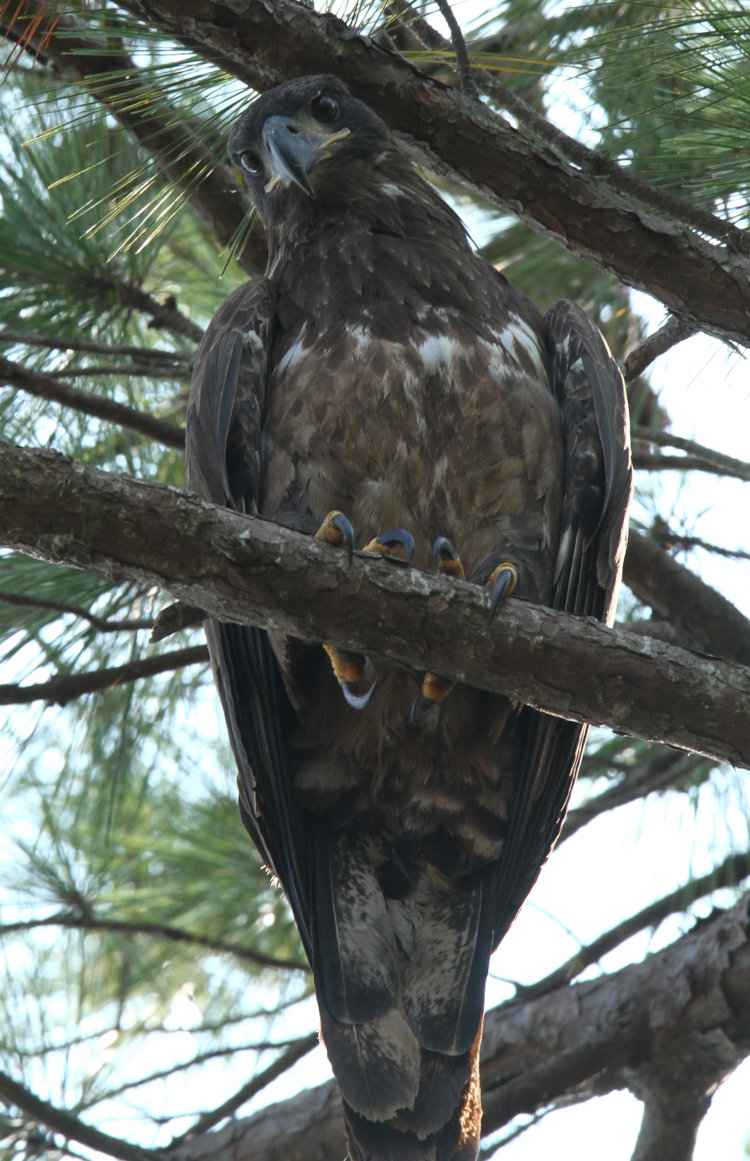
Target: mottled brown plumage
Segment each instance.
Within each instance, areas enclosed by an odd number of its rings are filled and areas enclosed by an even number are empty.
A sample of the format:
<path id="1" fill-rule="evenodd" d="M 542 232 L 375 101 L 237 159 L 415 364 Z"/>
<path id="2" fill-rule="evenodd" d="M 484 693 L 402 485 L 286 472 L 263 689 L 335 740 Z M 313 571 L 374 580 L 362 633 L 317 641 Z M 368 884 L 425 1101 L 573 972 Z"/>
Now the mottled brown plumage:
<path id="1" fill-rule="evenodd" d="M 399 150 L 383 122 L 332 77 L 311 77 L 284 85 L 256 101 L 230 134 L 230 157 L 241 166 L 270 241 L 270 271 L 230 295 L 211 323 L 197 356 L 188 419 L 189 485 L 209 500 L 314 534 L 330 510 L 346 513 L 361 544 L 393 526 L 409 529 L 416 540 L 415 565 L 431 569 L 431 544 L 440 535 L 453 541 L 470 579 L 483 585 L 502 560 L 518 568 L 517 597 L 610 620 L 619 578 L 631 478 L 623 382 L 598 331 L 575 305 L 559 302 L 544 316 L 471 248 L 460 221 Z M 324 1041 L 341 1090 L 353 1161 L 456 1161 L 475 1157 L 481 1121 L 478 1058 L 487 962 L 528 892 L 559 831 L 587 729 L 460 685 L 416 723 L 409 717 L 422 677 L 395 666 L 376 666 L 377 685 L 365 709 L 346 705 L 324 650 L 240 626 L 211 623 L 206 632 L 238 767 L 242 816 L 263 857 L 286 891 L 314 972 Z"/>

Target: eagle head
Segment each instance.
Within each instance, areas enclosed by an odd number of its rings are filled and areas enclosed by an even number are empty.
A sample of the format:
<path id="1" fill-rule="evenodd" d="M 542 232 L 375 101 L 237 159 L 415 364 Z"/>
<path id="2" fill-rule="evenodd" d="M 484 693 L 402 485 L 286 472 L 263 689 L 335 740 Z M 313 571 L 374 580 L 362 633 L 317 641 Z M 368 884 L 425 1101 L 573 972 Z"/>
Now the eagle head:
<path id="1" fill-rule="evenodd" d="M 234 126 L 228 140 L 229 158 L 241 171 L 255 206 L 267 227 L 289 218 L 291 212 L 304 218 L 335 206 L 351 205 L 352 198 L 372 184 L 374 169 L 396 149 L 386 124 L 363 103 L 352 96 L 341 80 L 327 74 L 297 79 L 270 90 L 255 100 Z"/>

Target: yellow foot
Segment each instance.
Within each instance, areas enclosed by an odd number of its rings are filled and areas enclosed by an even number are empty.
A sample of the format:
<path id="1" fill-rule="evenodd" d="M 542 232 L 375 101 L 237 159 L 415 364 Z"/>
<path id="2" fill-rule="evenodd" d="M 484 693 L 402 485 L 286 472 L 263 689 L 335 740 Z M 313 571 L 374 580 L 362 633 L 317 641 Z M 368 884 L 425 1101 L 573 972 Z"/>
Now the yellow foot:
<path id="1" fill-rule="evenodd" d="M 420 692 L 411 707 L 410 720 L 415 723 L 423 721 L 434 707 L 440 704 L 451 691 L 455 683 L 429 671 L 424 676 Z M 433 544 L 433 561 L 436 565 L 438 573 L 459 580 L 465 580 L 465 572 L 459 556 L 450 541 L 444 537 L 438 537 Z"/>
<path id="2" fill-rule="evenodd" d="M 376 682 L 372 665 L 364 655 L 331 645 L 324 645 L 329 656 L 334 674 L 341 687 L 344 698 L 352 708 L 363 709 L 371 698 Z M 338 547 L 345 547 L 351 565 L 354 548 L 354 532 L 350 521 L 341 511 L 333 510 L 327 514 L 316 534 L 316 538 Z M 414 550 L 413 536 L 406 530 L 397 528 L 384 533 L 374 539 L 366 546 L 365 551 L 391 556 L 395 548 L 401 547 L 405 551 L 406 559 L 410 561 Z"/>

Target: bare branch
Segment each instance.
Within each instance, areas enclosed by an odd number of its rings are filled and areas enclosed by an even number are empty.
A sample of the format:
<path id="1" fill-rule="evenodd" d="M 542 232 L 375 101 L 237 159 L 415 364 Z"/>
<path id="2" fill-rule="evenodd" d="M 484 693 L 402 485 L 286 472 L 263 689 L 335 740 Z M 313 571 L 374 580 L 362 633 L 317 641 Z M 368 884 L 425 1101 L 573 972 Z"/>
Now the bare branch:
<path id="1" fill-rule="evenodd" d="M 488 632 L 485 590 L 358 553 L 352 561 L 323 543 L 264 521 L 217 508 L 179 491 L 89 468 L 53 453 L 1 445 L 0 450 L 0 539 L 8 545 L 39 556 L 155 584 L 220 619 L 253 623 L 311 641 L 326 641 L 419 671 L 430 670 L 452 679 L 504 694 L 542 710 L 663 741 L 741 765 L 750 764 L 750 673 L 740 665 L 708 659 L 671 646 L 521 601 L 508 601 Z"/>
<path id="2" fill-rule="evenodd" d="M 631 527 L 623 579 L 639 599 L 652 608 L 656 616 L 668 620 L 679 632 L 682 645 L 750 665 L 750 623 L 734 605 L 668 554 L 653 537 L 644 535 Z"/>
<path id="3" fill-rule="evenodd" d="M 310 1052 L 318 1043 L 318 1033 L 312 1033 L 293 1044 L 270 1065 L 250 1081 L 243 1086 L 220 1106 L 201 1117 L 191 1129 L 181 1137 L 174 1140 L 172 1147 L 177 1148 L 181 1141 L 206 1132 L 224 1119 L 233 1115 L 239 1108 Z"/>
<path id="4" fill-rule="evenodd" d="M 654 928 L 669 915 L 684 912 L 688 905 L 722 887 L 737 887 L 743 879 L 750 875 L 750 851 L 729 856 L 724 862 L 705 875 L 696 878 L 650 904 L 604 933 L 591 943 L 581 947 L 577 953 L 547 976 L 528 987 L 516 985 L 518 994 L 526 998 L 544 993 L 571 981 L 590 965 L 598 963 L 602 957 L 628 939 L 647 928 Z"/>
<path id="5" fill-rule="evenodd" d="M 137 432 L 163 444 L 180 449 L 184 448 L 184 429 L 173 424 L 96 394 L 71 387 L 52 375 L 30 370 L 0 355 L 0 380 L 29 394 L 49 400 Z"/>
<path id="6" fill-rule="evenodd" d="M 61 927 L 91 931 L 100 930 L 132 935 L 142 935 L 161 938 L 174 942 L 190 943 L 207 949 L 213 952 L 227 953 L 260 967 L 277 970 L 309 972 L 308 964 L 299 961 L 274 957 L 249 948 L 217 939 L 213 939 L 166 924 L 139 922 L 100 917 L 87 910 L 85 914 L 67 911 L 40 919 L 18 921 L 0 925 L 0 937 L 45 927 Z"/>
<path id="7" fill-rule="evenodd" d="M 0 601 L 17 606 L 32 607 L 75 616 L 84 619 L 100 632 L 111 632 L 134 631 L 152 628 L 154 622 L 152 618 L 106 619 L 96 615 L 81 607 L 63 602 L 59 602 L 31 595 L 0 590 Z"/>
<path id="8" fill-rule="evenodd" d="M 0 705 L 27 704 L 39 700 L 63 706 L 72 700 L 86 694 L 105 691 L 119 685 L 198 663 L 206 664 L 209 660 L 207 648 L 203 646 L 194 646 L 133 661 L 121 665 L 79 674 L 59 674 L 44 683 L 26 686 L 14 684 L 0 685 Z"/>
<path id="9" fill-rule="evenodd" d="M 736 459 L 716 450 L 700 444 L 693 440 L 667 432 L 652 429 L 634 424 L 630 433 L 633 439 L 661 446 L 672 447 L 685 451 L 691 455 L 716 465 L 716 470 L 727 475 L 750 481 L 750 463 Z"/>
<path id="10" fill-rule="evenodd" d="M 162 1154 L 160 1150 L 144 1149 L 96 1129 L 65 1110 L 60 1109 L 41 1099 L 23 1085 L 14 1080 L 4 1072 L 0 1072 L 0 1096 L 23 1111 L 37 1122 L 61 1134 L 67 1139 L 77 1141 L 104 1154 L 126 1161 L 156 1161 Z"/>
<path id="11" fill-rule="evenodd" d="M 658 330 L 649 336 L 627 356 L 624 366 L 624 375 L 626 382 L 630 382 L 639 376 L 654 361 L 674 346 L 696 333 L 697 328 L 683 319 L 673 316 L 668 319 Z"/>
<path id="12" fill-rule="evenodd" d="M 632 457 L 633 467 L 638 470 L 657 471 L 663 471 L 672 470 L 681 472 L 690 471 L 700 471 L 716 475 L 738 478 L 744 480 L 750 479 L 750 466 L 739 461 L 734 461 L 740 464 L 740 470 L 731 470 L 725 465 L 720 465 L 712 459 L 706 459 L 697 455 L 673 456 L 647 453 L 634 451 Z"/>

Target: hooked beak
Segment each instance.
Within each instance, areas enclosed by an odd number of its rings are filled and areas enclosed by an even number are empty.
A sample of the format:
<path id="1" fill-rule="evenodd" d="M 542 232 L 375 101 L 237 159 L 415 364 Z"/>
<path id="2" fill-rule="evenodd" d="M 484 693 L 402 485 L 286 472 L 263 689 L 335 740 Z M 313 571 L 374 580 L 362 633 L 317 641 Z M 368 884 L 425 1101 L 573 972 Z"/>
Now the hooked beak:
<path id="1" fill-rule="evenodd" d="M 270 193 L 280 182 L 288 189 L 293 183 L 311 198 L 315 195 L 308 176 L 318 163 L 329 155 L 330 148 L 350 134 L 350 129 L 343 129 L 331 134 L 321 133 L 309 133 L 302 130 L 294 118 L 282 115 L 273 115 L 265 121 L 262 131 L 262 138 L 270 155 L 274 171 L 272 178 L 265 187 L 266 193 Z"/>

